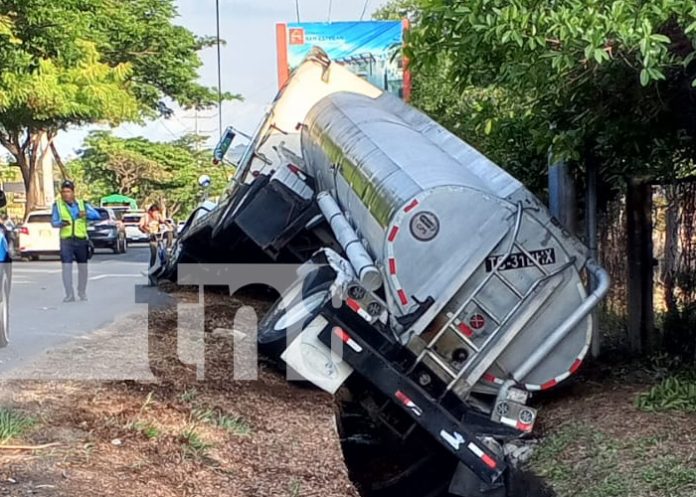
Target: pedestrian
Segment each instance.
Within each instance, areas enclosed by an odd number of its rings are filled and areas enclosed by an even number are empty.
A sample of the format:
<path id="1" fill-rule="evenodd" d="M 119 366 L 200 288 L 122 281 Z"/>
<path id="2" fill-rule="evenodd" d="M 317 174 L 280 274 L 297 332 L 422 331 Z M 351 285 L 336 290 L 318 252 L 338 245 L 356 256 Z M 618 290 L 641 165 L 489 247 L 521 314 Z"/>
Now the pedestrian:
<path id="1" fill-rule="evenodd" d="M 73 262 L 78 263 L 78 295 L 81 301 L 87 301 L 87 287 L 89 250 L 88 229 L 87 220 L 100 220 L 100 215 L 92 206 L 84 201 L 75 199 L 75 186 L 72 181 L 66 180 L 61 185 L 61 198 L 54 203 L 52 211 L 52 225 L 60 230 L 60 254 L 62 266 L 62 278 L 65 291 L 64 302 L 75 302 L 75 297 L 73 286 Z"/>
<path id="2" fill-rule="evenodd" d="M 157 260 L 158 250 L 158 238 L 165 222 L 165 220 L 157 204 L 152 204 L 145 215 L 141 219 L 139 225 L 139 229 L 144 233 L 149 235 L 150 256 L 149 267 L 150 271 L 155 265 Z"/>

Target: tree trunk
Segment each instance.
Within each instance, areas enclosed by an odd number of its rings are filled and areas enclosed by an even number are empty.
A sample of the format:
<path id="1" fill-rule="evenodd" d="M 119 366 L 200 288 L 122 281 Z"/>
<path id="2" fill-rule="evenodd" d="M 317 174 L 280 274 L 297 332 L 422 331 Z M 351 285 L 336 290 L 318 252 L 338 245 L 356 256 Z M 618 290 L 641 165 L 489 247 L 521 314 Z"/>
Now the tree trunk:
<path id="1" fill-rule="evenodd" d="M 649 183 L 633 178 L 628 180 L 626 200 L 627 215 L 628 289 L 628 339 L 631 352 L 637 355 L 654 350 L 657 341 L 654 326 L 653 293 L 652 215 L 652 188 Z"/>
<path id="2" fill-rule="evenodd" d="M 62 179 L 64 180 L 69 179 L 68 173 L 64 163 L 61 158 L 56 146 L 54 140 L 50 140 L 50 149 L 54 159 L 60 170 Z"/>

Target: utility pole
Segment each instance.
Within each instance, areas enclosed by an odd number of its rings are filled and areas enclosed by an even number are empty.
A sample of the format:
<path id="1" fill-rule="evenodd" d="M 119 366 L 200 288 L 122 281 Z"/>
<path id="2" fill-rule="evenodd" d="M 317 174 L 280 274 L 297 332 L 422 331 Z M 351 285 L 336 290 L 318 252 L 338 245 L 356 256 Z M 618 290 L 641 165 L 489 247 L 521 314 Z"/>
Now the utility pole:
<path id="1" fill-rule="evenodd" d="M 219 137 L 222 137 L 223 129 L 223 125 L 222 106 L 223 102 L 222 85 L 221 53 L 220 18 L 220 4 L 219 0 L 216 0 L 216 14 L 217 36 L 217 52 L 218 86 L 218 107 L 219 121 L 218 126 Z"/>
<path id="2" fill-rule="evenodd" d="M 194 120 L 194 133 L 197 137 L 200 136 L 213 136 L 217 130 L 213 129 L 208 129 L 200 130 L 200 121 L 208 121 L 217 117 L 217 114 L 205 115 L 200 115 L 197 108 L 193 116 L 183 116 L 183 119 L 190 120 Z M 196 151 L 200 151 L 200 143 L 196 141 L 195 147 Z"/>

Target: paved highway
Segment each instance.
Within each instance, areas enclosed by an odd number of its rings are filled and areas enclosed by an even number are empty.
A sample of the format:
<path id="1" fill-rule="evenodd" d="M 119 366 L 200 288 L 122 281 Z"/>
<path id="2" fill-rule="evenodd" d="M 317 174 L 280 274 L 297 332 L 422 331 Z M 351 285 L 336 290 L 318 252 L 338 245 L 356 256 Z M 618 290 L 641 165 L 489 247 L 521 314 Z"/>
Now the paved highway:
<path id="1" fill-rule="evenodd" d="M 142 272 L 147 268 L 148 252 L 146 247 L 131 246 L 127 254 L 115 255 L 105 251 L 97 251 L 89 265 L 88 302 L 62 303 L 64 294 L 61 279 L 60 260 L 51 258 L 35 262 L 14 262 L 13 267 L 12 294 L 10 301 L 10 346 L 0 350 L 0 373 L 15 369 L 28 363 L 43 353 L 81 336 L 100 329 L 120 318 L 147 309 L 147 305 L 135 304 L 135 286 L 147 284 Z M 75 267 L 75 284 L 77 276 Z"/>

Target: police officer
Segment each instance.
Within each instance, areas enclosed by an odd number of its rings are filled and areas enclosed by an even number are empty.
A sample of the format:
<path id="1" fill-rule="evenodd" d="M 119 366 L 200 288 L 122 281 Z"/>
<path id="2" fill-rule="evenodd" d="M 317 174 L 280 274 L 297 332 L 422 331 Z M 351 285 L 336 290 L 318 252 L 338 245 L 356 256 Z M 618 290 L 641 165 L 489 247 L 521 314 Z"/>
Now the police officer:
<path id="1" fill-rule="evenodd" d="M 62 265 L 62 276 L 65 292 L 64 302 L 75 302 L 73 286 L 72 266 L 73 262 L 78 262 L 78 295 L 81 301 L 87 301 L 86 291 L 88 274 L 87 267 L 89 248 L 87 220 L 100 220 L 100 215 L 93 207 L 81 200 L 75 200 L 75 184 L 67 179 L 61 185 L 61 198 L 54 203 L 52 211 L 52 225 L 60 230 L 60 254 Z"/>

